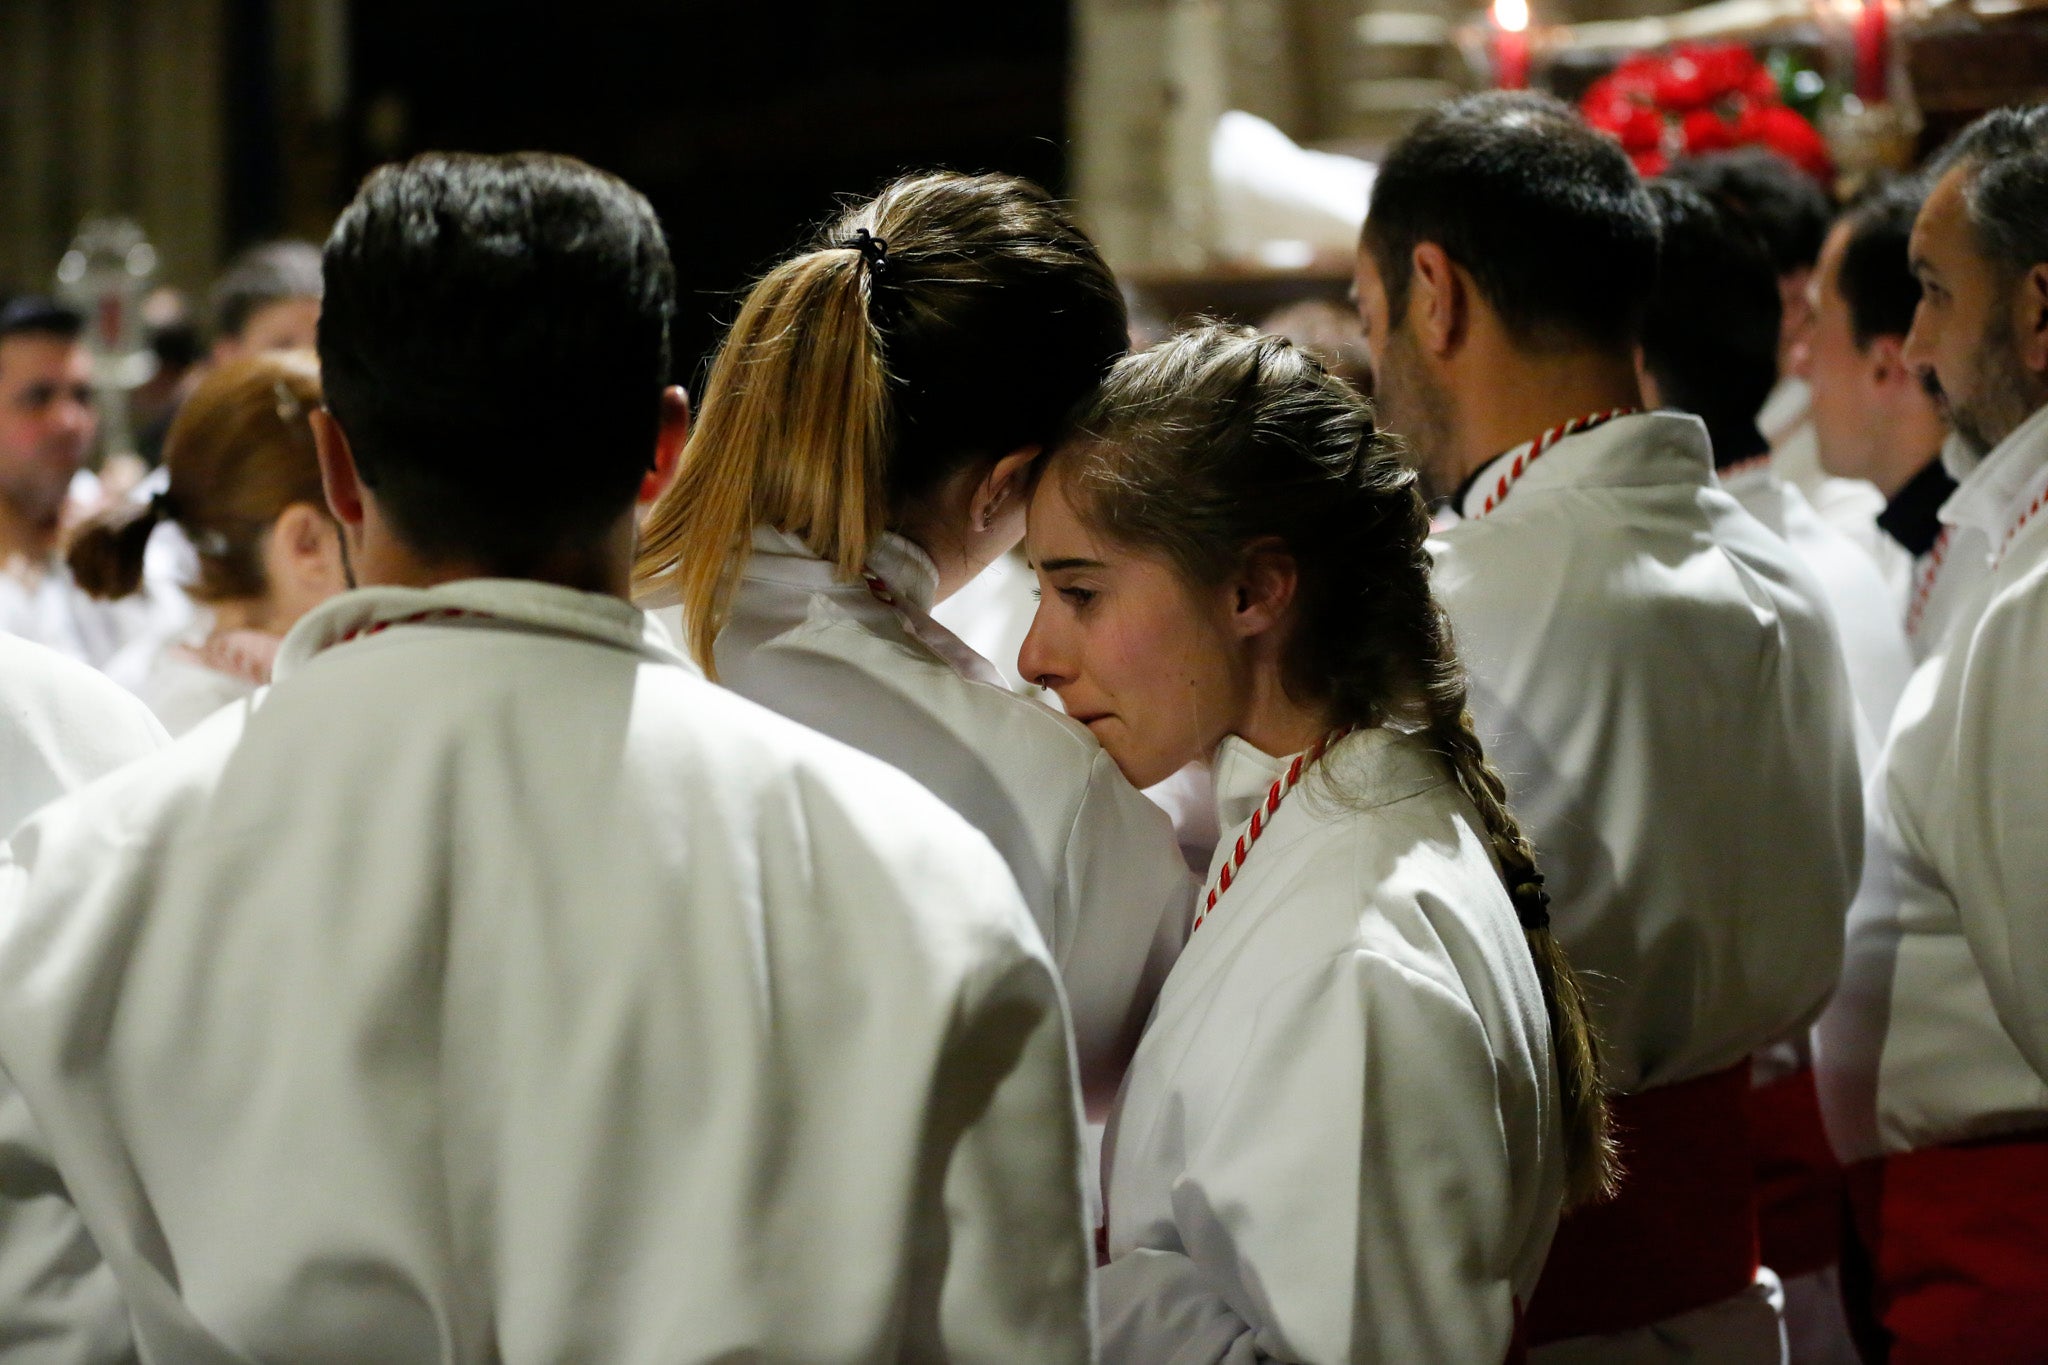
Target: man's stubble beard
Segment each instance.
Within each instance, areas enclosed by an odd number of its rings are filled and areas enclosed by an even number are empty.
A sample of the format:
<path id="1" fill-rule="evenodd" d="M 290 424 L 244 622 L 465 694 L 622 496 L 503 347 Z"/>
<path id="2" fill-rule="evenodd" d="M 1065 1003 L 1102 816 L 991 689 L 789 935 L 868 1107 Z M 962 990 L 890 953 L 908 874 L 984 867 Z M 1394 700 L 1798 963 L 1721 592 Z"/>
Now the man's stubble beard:
<path id="1" fill-rule="evenodd" d="M 20 466 L 0 474 L 0 502 L 16 521 L 40 531 L 53 533 L 58 525 L 77 470 L 82 467 L 82 455 L 69 461 L 70 472 L 60 476 L 54 472 L 55 463 L 45 458 L 46 452 L 39 449 Z"/>
<path id="2" fill-rule="evenodd" d="M 1975 396 L 1966 403 L 1958 403 L 1945 386 L 1938 386 L 1937 404 L 1954 431 L 1979 459 L 1988 454 L 2048 401 L 2048 382 L 2029 374 L 2019 356 L 2009 319 L 1996 314 L 1987 325 L 1978 347 L 1980 362 Z"/>
<path id="3" fill-rule="evenodd" d="M 1451 497 L 1465 479 L 1452 448 L 1450 396 L 1425 369 L 1406 330 L 1397 328 L 1390 336 L 1375 377 L 1381 430 L 1397 438 L 1395 450 L 1402 462 L 1417 472 L 1425 499 L 1432 502 Z"/>

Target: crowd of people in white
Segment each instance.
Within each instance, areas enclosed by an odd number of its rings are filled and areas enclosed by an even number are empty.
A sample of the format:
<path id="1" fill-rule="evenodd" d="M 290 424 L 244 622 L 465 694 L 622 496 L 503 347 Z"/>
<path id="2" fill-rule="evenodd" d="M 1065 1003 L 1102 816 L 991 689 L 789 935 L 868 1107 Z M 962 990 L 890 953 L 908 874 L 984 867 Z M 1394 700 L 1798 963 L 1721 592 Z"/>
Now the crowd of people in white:
<path id="1" fill-rule="evenodd" d="M 429 154 L 372 173 L 318 255 L 274 248 L 243 281 L 144 483 L 111 493 L 80 472 L 95 426 L 79 318 L 36 298 L 0 310 L 0 1356 L 25 1362 L 586 1361 L 1649 1362 L 2038 1362 L 2048 1337 L 2048 701 L 2048 106 L 1987 114 L 1923 170 L 1839 209 L 1786 162 L 1724 153 L 1645 185 L 1620 150 L 1547 96 L 1486 94 L 1429 113 L 1378 168 L 1356 263 L 1370 398 L 1312 343 L 1205 321 L 1134 353 L 1119 284 L 1062 203 L 1015 177 L 927 172 L 850 206 L 748 293 L 696 399 L 669 383 L 676 277 L 654 212 L 627 184 L 563 156 Z M 1039 598 L 1014 660 L 977 655 L 960 614 L 1015 612 L 1020 546 Z"/>

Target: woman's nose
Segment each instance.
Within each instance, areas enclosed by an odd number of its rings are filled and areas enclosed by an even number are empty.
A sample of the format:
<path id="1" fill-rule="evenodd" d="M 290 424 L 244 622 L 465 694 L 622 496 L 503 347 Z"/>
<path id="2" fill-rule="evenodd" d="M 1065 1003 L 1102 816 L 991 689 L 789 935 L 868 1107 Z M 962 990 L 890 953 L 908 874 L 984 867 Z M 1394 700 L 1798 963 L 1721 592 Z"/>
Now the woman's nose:
<path id="1" fill-rule="evenodd" d="M 1042 601 L 1020 648 L 1017 664 L 1019 674 L 1027 681 L 1041 687 L 1058 688 L 1071 678 L 1055 639 L 1055 631 L 1048 621 L 1048 603 Z"/>

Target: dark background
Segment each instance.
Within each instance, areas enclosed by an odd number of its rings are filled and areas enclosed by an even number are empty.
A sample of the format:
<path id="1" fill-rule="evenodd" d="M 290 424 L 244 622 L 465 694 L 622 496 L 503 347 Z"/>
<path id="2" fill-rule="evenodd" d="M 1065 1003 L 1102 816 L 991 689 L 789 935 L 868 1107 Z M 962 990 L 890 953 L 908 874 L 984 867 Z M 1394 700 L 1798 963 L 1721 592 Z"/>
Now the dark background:
<path id="1" fill-rule="evenodd" d="M 389 157 L 430 148 L 491 151 L 530 148 L 572 153 L 625 178 L 649 196 L 667 228 L 680 275 L 677 378 L 692 383 L 745 286 L 847 197 L 869 194 L 902 170 L 934 167 L 1017 172 L 1064 191 L 1068 20 L 1061 0 L 966 5 L 929 0 L 728 0 L 724 3 L 593 0 L 521 5 L 499 0 L 355 0 L 353 15 L 350 115 L 334 158 L 337 210 L 363 172 Z M 285 219 L 281 188 L 265 198 L 273 147 L 236 147 L 230 183 L 234 235 L 247 241 L 276 230 Z M 257 20 L 262 0 L 243 0 Z"/>

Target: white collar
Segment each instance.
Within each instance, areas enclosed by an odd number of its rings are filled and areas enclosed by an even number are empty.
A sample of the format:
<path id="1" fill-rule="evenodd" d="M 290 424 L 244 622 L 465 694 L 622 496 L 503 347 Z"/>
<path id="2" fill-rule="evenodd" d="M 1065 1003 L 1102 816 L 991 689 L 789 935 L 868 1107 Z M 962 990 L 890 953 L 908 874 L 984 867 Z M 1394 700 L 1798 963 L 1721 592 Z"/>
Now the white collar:
<path id="1" fill-rule="evenodd" d="M 833 583 L 869 590 L 861 583 L 844 584 L 834 567 L 797 535 L 763 524 L 754 529 L 751 540 L 752 555 L 744 572 L 751 576 L 821 588 Z M 871 549 L 867 569 L 885 582 L 890 593 L 928 614 L 935 601 L 939 578 L 937 566 L 921 548 L 899 534 L 884 531 Z"/>
<path id="2" fill-rule="evenodd" d="M 1938 512 L 1945 524 L 1983 531 L 1994 559 L 2003 551 L 2005 539 L 2021 509 L 2048 484 L 2048 405 L 2044 405 L 1999 443 L 1967 475 Z"/>
<path id="3" fill-rule="evenodd" d="M 1273 782 L 1284 774 L 1291 755 L 1276 757 L 1267 754 L 1236 734 L 1229 734 L 1220 742 L 1212 758 L 1212 777 L 1218 825 L 1226 840 L 1248 821 L 1254 808 L 1265 799 Z"/>
<path id="4" fill-rule="evenodd" d="M 528 580 L 479 578 L 460 580 L 425 589 L 383 586 L 363 588 L 341 594 L 314 608 L 291 629 L 279 650 L 272 677 L 279 682 L 326 649 L 389 627 L 412 623 L 468 628 L 514 630 L 576 637 L 636 652 L 654 660 L 688 666 L 663 627 L 642 611 L 617 597 Z"/>
<path id="5" fill-rule="evenodd" d="M 1508 478 L 1517 457 L 1526 456 L 1539 437 L 1522 443 L 1484 464 L 1465 488 L 1458 510 L 1467 521 L 1485 517 L 1489 495 L 1505 506 L 1510 500 L 1498 494 L 1504 477 L 1517 496 L 1547 488 L 1586 486 L 1641 486 L 1680 482 L 1705 485 L 1713 478 L 1711 448 L 1703 421 L 1694 415 L 1654 410 L 1613 418 L 1589 429 L 1560 438 L 1539 458 L 1527 461 L 1520 477 Z"/>

